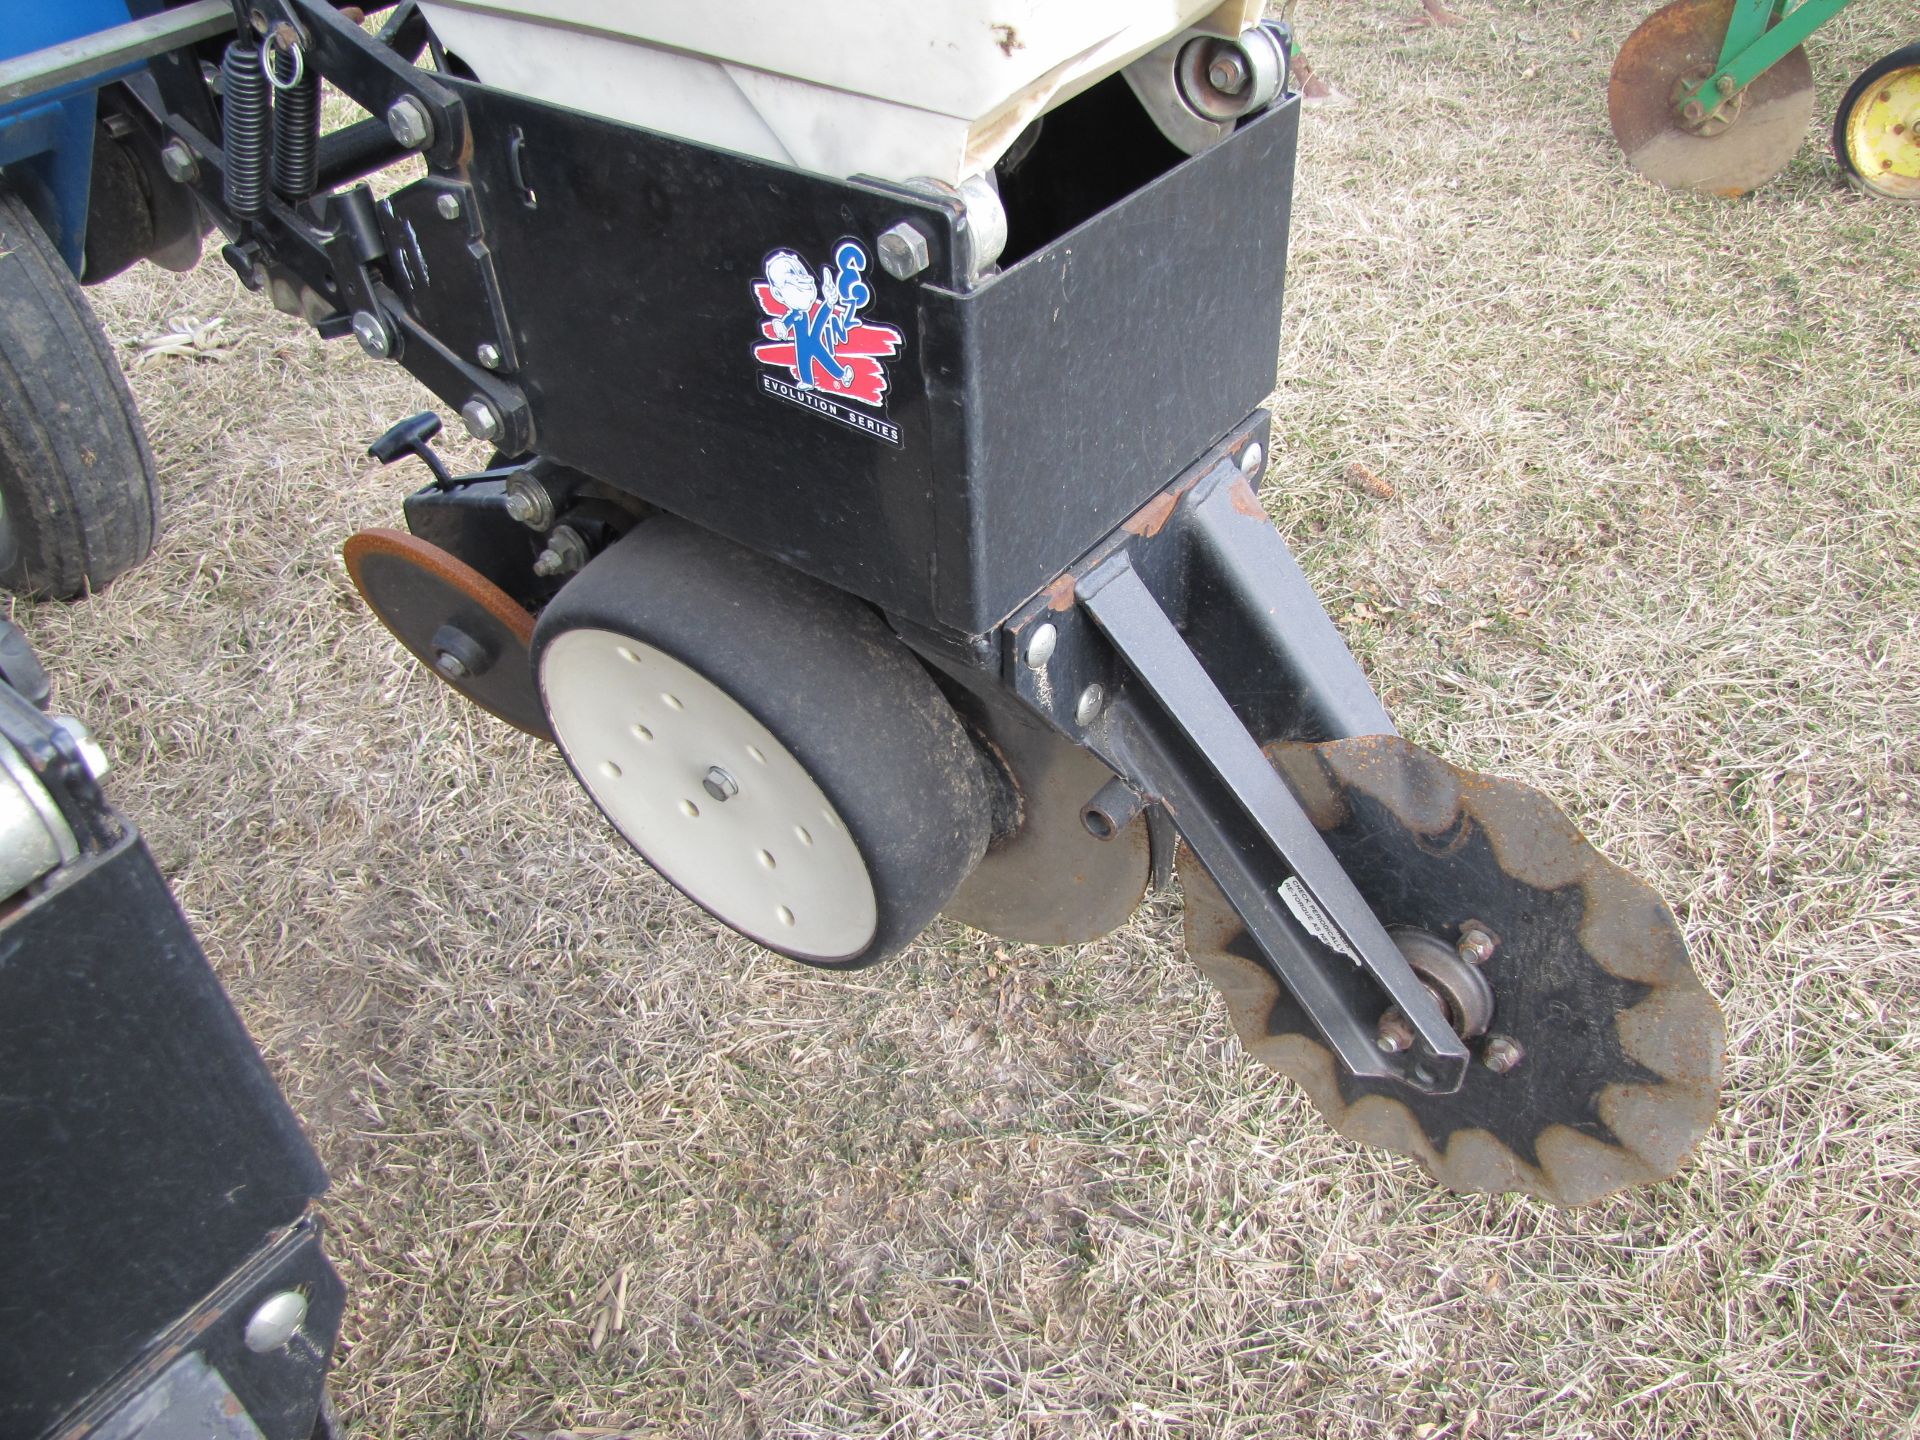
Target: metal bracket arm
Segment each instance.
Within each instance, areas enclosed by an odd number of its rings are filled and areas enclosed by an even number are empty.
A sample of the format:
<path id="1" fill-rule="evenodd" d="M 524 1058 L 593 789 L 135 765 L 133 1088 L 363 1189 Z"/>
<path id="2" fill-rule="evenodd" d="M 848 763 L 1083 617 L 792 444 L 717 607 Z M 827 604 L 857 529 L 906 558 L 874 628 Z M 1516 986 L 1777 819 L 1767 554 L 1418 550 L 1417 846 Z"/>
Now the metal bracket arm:
<path id="1" fill-rule="evenodd" d="M 1450 1094 L 1463 1082 L 1468 1050 L 1316 831 L 1314 825 L 1122 551 L 1097 564 L 1077 585 L 1077 601 L 1108 640 L 1134 679 L 1089 738 L 1107 761 L 1165 803 L 1182 835 L 1234 904 L 1266 958 L 1353 1073 L 1397 1079 L 1423 1090 Z M 1420 1038 L 1407 1054 L 1389 1056 L 1376 1045 L 1375 1023 L 1382 1004 L 1374 986 L 1405 1013 Z M 1284 902 L 1278 886 L 1291 877 L 1304 885 L 1336 943 L 1322 943 Z"/>

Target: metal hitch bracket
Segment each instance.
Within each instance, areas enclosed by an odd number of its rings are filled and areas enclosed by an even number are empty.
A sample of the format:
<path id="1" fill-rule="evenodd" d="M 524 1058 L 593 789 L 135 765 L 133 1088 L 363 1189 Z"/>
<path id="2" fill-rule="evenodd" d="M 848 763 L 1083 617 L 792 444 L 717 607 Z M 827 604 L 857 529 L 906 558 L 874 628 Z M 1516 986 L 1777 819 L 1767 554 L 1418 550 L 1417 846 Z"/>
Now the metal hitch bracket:
<path id="1" fill-rule="evenodd" d="M 1425 1093 L 1448 1094 L 1461 1087 L 1470 1052 L 1317 831 L 1305 808 L 1264 756 L 1248 719 L 1271 738 L 1324 739 L 1393 732 L 1394 728 L 1230 455 L 1231 440 L 1147 506 L 1010 625 L 1009 677 L 1021 697 L 1170 815 L 1181 836 L 1239 912 L 1267 961 L 1354 1075 L 1395 1080 Z M 1044 670 L 1019 663 L 1022 636 L 1051 623 L 1059 638 Z M 1379 1044 L 1379 1017 L 1396 1006 L 1413 1026 L 1414 1044 L 1394 1053 Z"/>

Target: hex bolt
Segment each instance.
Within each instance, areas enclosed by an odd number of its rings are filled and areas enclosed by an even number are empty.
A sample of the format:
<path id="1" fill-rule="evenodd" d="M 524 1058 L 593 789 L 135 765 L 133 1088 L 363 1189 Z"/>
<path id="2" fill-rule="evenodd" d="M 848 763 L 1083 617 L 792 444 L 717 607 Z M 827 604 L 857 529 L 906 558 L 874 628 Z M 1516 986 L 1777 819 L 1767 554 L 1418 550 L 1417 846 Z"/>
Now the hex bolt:
<path id="1" fill-rule="evenodd" d="M 197 158 L 185 142 L 177 138 L 168 141 L 161 149 L 162 169 L 169 179 L 180 184 L 192 184 L 199 178 L 200 168 Z"/>
<path id="2" fill-rule="evenodd" d="M 1511 1037 L 1503 1035 L 1493 1035 L 1487 1040 L 1482 1057 L 1482 1063 L 1495 1074 L 1504 1075 L 1512 1071 L 1524 1060 L 1526 1052 L 1523 1046 Z"/>
<path id="3" fill-rule="evenodd" d="M 1025 654 L 1025 665 L 1036 671 L 1044 668 L 1056 650 L 1058 635 L 1057 628 L 1051 623 L 1044 623 L 1035 629 L 1027 643 Z"/>
<path id="4" fill-rule="evenodd" d="M 447 650 L 441 650 L 436 653 L 434 668 L 443 676 L 450 680 L 461 680 L 470 678 L 469 668 L 459 656 Z"/>
<path id="5" fill-rule="evenodd" d="M 1098 682 L 1087 686 L 1082 690 L 1076 702 L 1075 715 L 1076 722 L 1083 726 L 1089 725 L 1100 714 L 1106 699 L 1104 688 Z"/>
<path id="6" fill-rule="evenodd" d="M 728 772 L 716 765 L 709 768 L 702 782 L 704 790 L 716 801 L 724 802 L 739 793 L 738 783 Z"/>
<path id="7" fill-rule="evenodd" d="M 395 100 L 386 111 L 386 120 L 389 130 L 396 142 L 410 150 L 422 149 L 432 143 L 434 131 L 432 116 L 418 97 L 407 95 Z"/>
<path id="8" fill-rule="evenodd" d="M 374 358 L 388 358 L 392 351 L 392 338 L 390 330 L 383 318 L 370 311 L 363 311 L 353 313 L 351 324 L 353 333 L 364 352 Z"/>
<path id="9" fill-rule="evenodd" d="M 436 212 L 441 218 L 451 221 L 461 218 L 463 211 L 459 197 L 451 192 L 442 192 L 436 197 L 435 206 Z"/>
<path id="10" fill-rule="evenodd" d="M 1730 96 L 1736 88 L 1736 83 L 1732 75 L 1721 75 L 1716 81 L 1716 91 L 1723 96 Z"/>
<path id="11" fill-rule="evenodd" d="M 483 397 L 475 396 L 463 405 L 460 412 L 463 423 L 469 434 L 476 440 L 491 441 L 498 436 L 500 429 L 500 417 L 494 406 Z"/>
<path id="12" fill-rule="evenodd" d="M 249 1350 L 262 1354 L 278 1349 L 290 1340 L 304 1322 L 308 1309 L 308 1299 L 298 1291 L 289 1290 L 277 1293 L 263 1302 L 248 1320 L 243 1331 L 243 1340 Z"/>
<path id="13" fill-rule="evenodd" d="M 1410 1021 L 1396 1005 L 1383 1012 L 1379 1020 L 1376 1033 L 1376 1044 L 1381 1051 L 1388 1054 L 1398 1054 L 1413 1048 L 1416 1036 Z"/>
<path id="14" fill-rule="evenodd" d="M 1700 121 L 1703 117 L 1705 112 L 1702 103 L 1696 100 L 1688 102 L 1683 111 L 1685 119 L 1692 122 Z"/>
<path id="15" fill-rule="evenodd" d="M 1238 95 L 1245 87 L 1249 78 L 1247 66 L 1241 55 L 1231 50 L 1223 50 L 1213 58 L 1209 65 L 1207 76 L 1209 83 L 1224 95 Z"/>
<path id="16" fill-rule="evenodd" d="M 503 358 L 500 349 L 494 344 L 490 342 L 482 342 L 477 346 L 476 355 L 479 363 L 485 368 L 491 370 L 497 370 L 500 366 Z"/>
<path id="17" fill-rule="evenodd" d="M 1257 479 L 1263 472 L 1266 457 L 1262 445 L 1257 441 L 1252 441 L 1238 456 L 1238 465 L 1243 474 L 1250 479 Z"/>
<path id="18" fill-rule="evenodd" d="M 878 235 L 876 247 L 881 267 L 895 279 L 906 280 L 926 269 L 930 262 L 930 253 L 926 238 L 915 225 L 902 221 Z"/>
<path id="19" fill-rule="evenodd" d="M 1469 921 L 1463 928 L 1456 948 L 1462 958 L 1476 965 L 1484 965 L 1491 959 L 1497 948 L 1497 943 L 1492 935 L 1484 927 Z"/>

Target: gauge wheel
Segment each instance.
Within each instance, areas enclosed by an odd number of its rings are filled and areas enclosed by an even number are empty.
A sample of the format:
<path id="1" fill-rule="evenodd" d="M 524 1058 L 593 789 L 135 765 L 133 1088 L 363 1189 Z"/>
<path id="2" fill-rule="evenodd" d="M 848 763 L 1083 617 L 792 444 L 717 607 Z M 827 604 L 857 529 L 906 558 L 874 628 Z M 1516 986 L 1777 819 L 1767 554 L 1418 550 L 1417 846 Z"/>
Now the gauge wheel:
<path id="1" fill-rule="evenodd" d="M 1852 185 L 1876 196 L 1920 203 L 1920 43 L 1898 49 L 1875 63 L 1854 80 L 1838 107 L 1833 138 L 1834 151 L 1841 167 Z"/>
<path id="2" fill-rule="evenodd" d="M 131 394 L 86 299 L 27 207 L 11 192 L 0 187 L 0 588 L 30 596 L 65 599 L 98 590 L 150 553 L 158 524 L 158 491 L 153 462 Z"/>
<path id="3" fill-rule="evenodd" d="M 681 521 L 663 517 L 645 521 L 588 565 L 548 606 L 534 631 L 534 667 L 545 712 L 567 763 L 604 815 L 651 866 L 719 921 L 773 951 L 812 965 L 848 969 L 882 960 L 909 942 L 942 909 L 985 850 L 990 828 L 989 792 L 980 754 L 930 676 L 873 611 L 853 598 Z"/>

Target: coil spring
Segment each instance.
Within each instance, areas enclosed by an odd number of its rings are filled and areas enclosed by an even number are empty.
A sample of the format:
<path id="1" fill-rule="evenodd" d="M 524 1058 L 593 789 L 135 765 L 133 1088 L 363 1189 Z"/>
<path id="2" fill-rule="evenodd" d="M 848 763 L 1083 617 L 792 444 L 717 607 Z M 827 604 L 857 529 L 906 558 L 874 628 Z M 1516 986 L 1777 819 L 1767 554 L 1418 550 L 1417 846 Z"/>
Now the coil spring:
<path id="1" fill-rule="evenodd" d="M 277 93 L 273 106 L 272 181 L 275 192 L 289 200 L 298 201 L 312 194 L 317 181 L 317 154 L 319 131 L 319 77 L 300 64 L 292 51 L 277 50 L 272 53 Z"/>
<path id="2" fill-rule="evenodd" d="M 254 218 L 264 210 L 271 114 L 268 82 L 256 46 L 237 40 L 228 46 L 223 57 L 223 149 L 225 170 L 223 192 L 226 207 L 239 218 Z"/>

